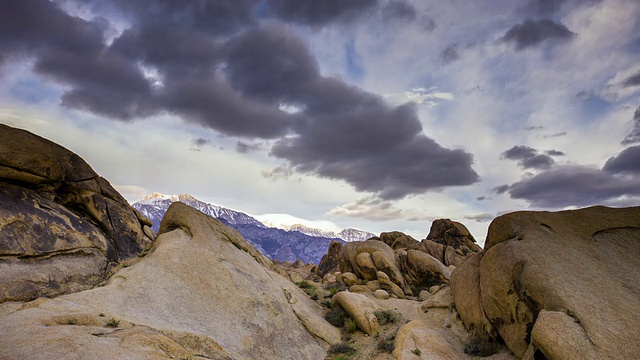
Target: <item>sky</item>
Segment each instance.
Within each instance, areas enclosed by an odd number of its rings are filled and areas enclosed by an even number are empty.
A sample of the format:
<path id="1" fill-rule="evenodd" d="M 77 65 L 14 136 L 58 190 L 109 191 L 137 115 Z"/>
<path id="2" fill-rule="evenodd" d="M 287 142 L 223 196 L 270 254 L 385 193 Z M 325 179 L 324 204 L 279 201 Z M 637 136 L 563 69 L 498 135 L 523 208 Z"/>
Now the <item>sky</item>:
<path id="1" fill-rule="evenodd" d="M 265 214 L 283 214 L 332 231 L 352 227 L 373 232 L 399 230 L 423 240 L 435 218 L 448 218 L 464 223 L 482 245 L 491 219 L 507 212 L 523 210 L 561 210 L 593 205 L 640 206 L 640 3 L 636 0 L 479 0 L 475 1 L 387 0 L 181 0 L 12 0 L 0 2 L 0 123 L 29 130 L 77 153 L 133 203 L 153 191 L 168 194 L 188 193 L 199 199 L 265 218 Z"/>

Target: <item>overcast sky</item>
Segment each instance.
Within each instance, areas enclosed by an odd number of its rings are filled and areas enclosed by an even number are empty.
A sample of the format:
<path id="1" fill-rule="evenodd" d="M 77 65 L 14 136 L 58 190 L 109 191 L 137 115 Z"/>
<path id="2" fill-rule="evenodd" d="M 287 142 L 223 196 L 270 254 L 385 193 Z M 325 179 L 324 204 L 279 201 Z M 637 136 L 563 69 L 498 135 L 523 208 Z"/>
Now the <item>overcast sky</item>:
<path id="1" fill-rule="evenodd" d="M 446 217 L 463 222 L 482 243 L 490 220 L 501 213 L 518 210 L 555 210 L 600 204 L 614 206 L 640 205 L 640 3 L 636 0 L 515 0 L 438 1 L 424 0 L 217 0 L 207 1 L 139 0 L 83 1 L 12 0 L 0 2 L 0 122 L 29 130 L 77 152 L 132 203 L 152 191 L 170 194 L 189 193 L 198 198 L 255 215 L 278 213 L 321 222 L 325 228 L 354 227 L 374 232 L 401 230 L 421 239 L 427 236 L 432 219 Z"/>

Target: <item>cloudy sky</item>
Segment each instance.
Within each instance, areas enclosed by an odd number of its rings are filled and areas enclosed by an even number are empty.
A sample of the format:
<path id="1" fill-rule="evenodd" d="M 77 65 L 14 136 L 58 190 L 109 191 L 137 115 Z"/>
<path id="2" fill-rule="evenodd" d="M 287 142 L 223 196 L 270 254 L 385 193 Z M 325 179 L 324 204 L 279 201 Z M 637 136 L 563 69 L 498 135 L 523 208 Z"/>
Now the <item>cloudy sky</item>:
<path id="1" fill-rule="evenodd" d="M 636 0 L 483 0 L 472 1 L 390 0 L 109 0 L 12 0 L 0 2 L 0 122 L 29 130 L 77 152 L 132 202 L 153 191 L 170 194 L 189 193 L 201 199 L 256 215 L 278 213 L 321 222 L 327 228 L 355 227 L 374 232 L 400 230 L 424 239 L 434 218 L 446 217 L 464 222 L 482 243 L 490 220 L 499 214 L 516 210 L 555 210 L 599 204 L 614 206 L 640 205 L 640 3 Z"/>

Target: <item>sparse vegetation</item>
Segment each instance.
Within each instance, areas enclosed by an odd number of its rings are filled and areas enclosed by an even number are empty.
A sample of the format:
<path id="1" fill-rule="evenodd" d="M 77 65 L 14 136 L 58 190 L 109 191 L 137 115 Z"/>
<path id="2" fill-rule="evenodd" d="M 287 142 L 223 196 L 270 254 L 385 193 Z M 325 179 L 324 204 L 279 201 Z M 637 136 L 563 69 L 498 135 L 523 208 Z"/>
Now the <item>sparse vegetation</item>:
<path id="1" fill-rule="evenodd" d="M 374 313 L 380 325 L 392 324 L 398 322 L 401 318 L 402 317 L 399 313 L 392 310 L 385 309 L 387 310 L 376 310 Z"/>
<path id="2" fill-rule="evenodd" d="M 343 311 L 341 308 L 335 307 L 337 308 L 333 308 L 327 312 L 324 316 L 325 320 L 331 324 L 332 325 L 339 328 L 343 327 L 345 322 L 344 321 Z"/>
<path id="3" fill-rule="evenodd" d="M 67 320 L 67 324 L 70 325 L 77 325 L 78 321 L 77 318 L 75 318 L 71 317 L 73 318 L 68 318 Z"/>
<path id="4" fill-rule="evenodd" d="M 344 322 L 345 324 L 345 328 L 348 333 L 354 333 L 357 328 L 357 326 L 355 322 L 350 318 L 346 318 Z"/>
<path id="5" fill-rule="evenodd" d="M 475 339 L 465 346 L 464 350 L 465 354 L 476 356 L 485 357 L 494 354 L 498 351 L 498 346 L 496 343 L 484 341 L 480 339 Z"/>
<path id="6" fill-rule="evenodd" d="M 295 284 L 302 289 L 312 300 L 318 300 L 318 296 L 316 290 L 316 286 L 315 286 L 306 280 L 301 281 Z"/>
<path id="7" fill-rule="evenodd" d="M 104 313 L 100 313 L 99 316 L 101 317 L 105 317 L 105 314 Z"/>
<path id="8" fill-rule="evenodd" d="M 331 346 L 329 350 L 328 349 L 328 353 L 333 354 L 353 354 L 357 351 L 354 347 L 350 345 L 345 342 L 342 342 L 342 343 Z"/>
<path id="9" fill-rule="evenodd" d="M 323 300 L 321 304 L 323 306 L 327 308 L 328 309 L 332 309 L 333 307 L 330 300 Z"/>
<path id="10" fill-rule="evenodd" d="M 418 356 L 422 355 L 421 354 L 421 350 L 417 348 L 416 347 L 413 351 L 412 349 L 412 353 Z"/>
<path id="11" fill-rule="evenodd" d="M 395 338 L 395 332 L 392 336 L 384 337 L 380 338 L 376 347 L 378 350 L 383 351 L 388 353 L 392 353 L 395 348 L 394 342 Z"/>
<path id="12" fill-rule="evenodd" d="M 107 327 L 116 328 L 119 326 L 119 321 L 114 318 L 111 318 L 106 324 L 105 326 Z"/>

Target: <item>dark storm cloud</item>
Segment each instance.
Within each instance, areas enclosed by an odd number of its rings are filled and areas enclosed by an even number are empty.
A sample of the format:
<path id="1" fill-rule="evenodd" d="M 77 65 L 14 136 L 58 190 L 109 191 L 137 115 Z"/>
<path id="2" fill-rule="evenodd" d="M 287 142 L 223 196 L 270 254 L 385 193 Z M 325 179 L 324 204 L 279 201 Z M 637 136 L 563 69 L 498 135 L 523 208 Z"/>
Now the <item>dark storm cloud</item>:
<path id="1" fill-rule="evenodd" d="M 257 151 L 261 149 L 261 148 L 260 144 L 251 144 L 240 141 L 238 141 L 236 145 L 236 151 L 239 153 L 248 153 Z"/>
<path id="2" fill-rule="evenodd" d="M 231 41 L 226 47 L 227 61 L 227 67 L 226 71 L 233 86 L 248 95 L 257 97 L 270 101 L 292 101 L 302 93 L 307 93 L 311 84 L 319 79 L 318 65 L 305 44 L 286 27 L 282 25 L 271 24 L 263 27 L 253 29 Z"/>
<path id="3" fill-rule="evenodd" d="M 544 153 L 550 156 L 565 156 L 566 154 L 564 152 L 553 149 L 551 150 L 544 151 L 546 152 Z"/>
<path id="4" fill-rule="evenodd" d="M 347 1 L 341 0 L 266 0 L 267 7 L 273 14 L 283 20 L 311 26 L 323 26 L 332 23 L 342 21 L 346 21 L 362 15 L 365 12 L 372 9 L 379 4 L 377 0 L 351 0 Z"/>
<path id="5" fill-rule="evenodd" d="M 424 136 L 414 106 L 409 104 L 394 108 L 387 107 L 380 98 L 336 83 L 327 85 L 335 90 L 325 94 L 333 94 L 334 98 L 325 98 L 322 102 L 311 105 L 311 120 L 296 124 L 297 136 L 280 140 L 272 149 L 272 155 L 289 160 L 297 171 L 317 174 L 323 177 L 346 180 L 358 190 L 377 193 L 384 199 L 394 199 L 446 186 L 467 185 L 478 181 L 478 176 L 471 167 L 473 160 L 471 155 L 461 150 L 453 150 L 444 148 L 431 139 Z M 347 105 L 340 92 L 353 98 L 351 111 L 345 111 L 342 107 Z M 329 110 L 324 113 L 318 112 L 323 107 Z M 318 93 L 325 89 L 315 89 Z"/>
<path id="6" fill-rule="evenodd" d="M 547 169 L 556 163 L 550 156 L 542 154 L 538 154 L 538 150 L 532 148 L 527 146 L 514 146 L 514 147 L 502 153 L 501 158 L 509 159 L 518 161 L 518 165 L 526 169 Z"/>
<path id="7" fill-rule="evenodd" d="M 410 4 L 406 2 L 402 1 L 392 1 L 385 5 L 382 9 L 382 15 L 385 20 L 396 20 L 396 19 L 408 21 L 414 21 L 417 17 L 417 13 L 414 7 Z"/>
<path id="8" fill-rule="evenodd" d="M 601 170 L 582 166 L 559 166 L 511 185 L 508 189 L 511 198 L 528 200 L 533 206 L 556 208 L 570 206 L 584 206 L 607 203 L 623 196 L 640 196 L 640 179 L 616 176 Z"/>
<path id="9" fill-rule="evenodd" d="M 615 174 L 636 174 L 640 175 L 640 146 L 633 146 L 625 149 L 618 155 L 607 160 L 603 168 L 604 171 Z"/>
<path id="10" fill-rule="evenodd" d="M 575 33 L 571 32 L 566 26 L 549 19 L 535 20 L 529 19 L 522 23 L 515 25 L 507 31 L 501 39 L 503 41 L 513 43 L 518 51 L 530 47 L 537 45 L 546 40 L 565 40 L 570 39 L 575 36 Z"/>
<path id="11" fill-rule="evenodd" d="M 203 138 L 199 137 L 201 138 L 195 138 L 191 140 L 192 145 L 196 146 L 196 147 L 200 148 L 206 145 L 210 144 L 210 140 Z"/>
<path id="12" fill-rule="evenodd" d="M 530 0 L 525 9 L 535 14 L 542 15 L 550 15 L 556 13 L 560 8 L 565 1 L 566 0 Z"/>
<path id="13" fill-rule="evenodd" d="M 492 192 L 499 194 L 505 193 L 510 187 L 510 185 L 506 184 L 504 185 L 498 186 L 492 189 Z"/>
<path id="14" fill-rule="evenodd" d="M 448 63 L 458 60 L 460 56 L 457 50 L 457 44 L 452 44 L 442 51 L 440 55 L 440 58 L 443 62 Z"/>
<path id="15" fill-rule="evenodd" d="M 270 154 L 288 162 L 286 169 L 327 178 L 344 180 L 360 191 L 370 192 L 384 199 L 394 199 L 448 186 L 468 185 L 478 181 L 478 175 L 472 168 L 472 155 L 460 149 L 446 149 L 425 135 L 413 105 L 389 106 L 377 95 L 320 74 L 317 62 L 305 43 L 287 26 L 273 22 L 259 23 L 254 17 L 260 10 L 257 1 L 95 1 L 91 3 L 96 13 L 120 16 L 132 24 L 108 44 L 103 33 L 110 25 L 103 19 L 87 21 L 71 16 L 49 1 L 28 0 L 14 3 L 0 2 L 0 49 L 5 60 L 14 57 L 27 57 L 34 60 L 34 70 L 40 75 L 65 86 L 64 105 L 113 118 L 127 120 L 159 113 L 169 113 L 223 134 L 244 138 L 276 139 Z M 377 5 L 377 1 L 327 1 L 273 0 L 262 5 L 282 18 L 315 26 L 360 16 Z M 410 5 L 395 4 L 394 16 L 407 19 L 412 18 Z M 240 140 L 236 150 L 249 151 L 252 146 Z"/>
<path id="16" fill-rule="evenodd" d="M 521 146 L 515 146 L 510 149 L 505 151 L 500 155 L 504 158 L 512 160 L 523 160 L 535 156 L 537 152 L 537 150 L 527 146 L 519 145 Z"/>
<path id="17" fill-rule="evenodd" d="M 632 76 L 631 76 L 624 81 L 623 86 L 625 87 L 640 86 L 640 72 L 638 72 L 638 73 Z"/>
<path id="18" fill-rule="evenodd" d="M 631 131 L 620 144 L 627 145 L 640 142 L 640 105 L 636 110 L 634 114 L 633 121 L 633 127 Z"/>
<path id="19" fill-rule="evenodd" d="M 138 67 L 122 57 L 108 52 L 105 46 L 102 32 L 106 26 L 104 19 L 100 18 L 92 22 L 70 16 L 53 3 L 45 0 L 29 0 L 17 2 L 0 2 L 0 49 L 4 55 L 5 59 L 20 56 L 34 58 L 34 72 L 65 85 L 69 88 L 62 97 L 62 105 L 81 109 L 120 119 L 130 119 L 135 116 L 144 116 L 153 112 L 150 99 L 150 86 Z"/>

